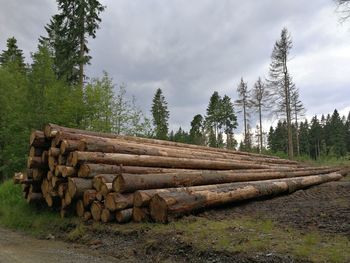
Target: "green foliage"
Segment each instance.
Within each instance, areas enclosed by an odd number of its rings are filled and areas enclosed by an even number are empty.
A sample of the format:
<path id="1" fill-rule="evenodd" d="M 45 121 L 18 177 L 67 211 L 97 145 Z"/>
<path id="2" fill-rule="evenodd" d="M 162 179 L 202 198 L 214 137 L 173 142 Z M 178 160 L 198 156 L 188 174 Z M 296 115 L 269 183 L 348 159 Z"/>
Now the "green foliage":
<path id="1" fill-rule="evenodd" d="M 57 213 L 58 212 L 52 212 L 48 210 L 42 210 L 45 208 L 38 206 L 28 205 L 22 195 L 22 191 L 20 185 L 14 185 L 12 181 L 6 181 L 0 185 L 0 225 L 19 230 L 21 230 L 38 235 L 53 232 L 59 229 L 63 230 L 69 228 L 67 227 L 78 220 L 76 219 L 61 219 Z"/>
<path id="2" fill-rule="evenodd" d="M 7 49 L 2 51 L 1 55 L 0 56 L 0 64 L 4 67 L 8 67 L 16 71 L 20 71 L 24 74 L 25 68 L 24 58 L 22 50 L 19 49 L 17 45 L 17 41 L 14 37 L 7 39 Z"/>
<path id="3" fill-rule="evenodd" d="M 196 114 L 191 122 L 191 127 L 189 137 L 190 143 L 200 145 L 204 145 L 205 141 L 204 128 L 204 120 L 202 115 L 198 114 L 197 115 Z"/>
<path id="4" fill-rule="evenodd" d="M 169 112 L 167 108 L 167 103 L 164 96 L 163 97 L 162 90 L 158 88 L 155 94 L 153 99 L 151 112 L 152 112 L 153 119 L 153 123 L 155 127 L 155 137 L 159 139 L 167 139 L 168 137 L 168 126 Z"/>

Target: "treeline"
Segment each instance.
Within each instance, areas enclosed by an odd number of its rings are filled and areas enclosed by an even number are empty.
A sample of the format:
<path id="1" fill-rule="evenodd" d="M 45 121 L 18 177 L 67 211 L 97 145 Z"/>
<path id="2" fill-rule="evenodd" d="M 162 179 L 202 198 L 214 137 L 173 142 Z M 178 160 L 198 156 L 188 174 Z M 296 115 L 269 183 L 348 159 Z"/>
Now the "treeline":
<path id="1" fill-rule="evenodd" d="M 312 118 L 310 123 L 306 120 L 300 123 L 298 128 L 293 124 L 293 136 L 296 142 L 294 150 L 299 156 L 307 156 L 314 159 L 335 157 L 338 158 L 346 155 L 350 150 L 350 111 L 347 117 L 339 115 L 338 111 L 335 109 L 332 115 L 328 114 L 325 118 L 323 114 L 320 119 L 316 115 Z M 286 123 L 280 121 L 275 128 L 271 127 L 268 136 L 268 146 L 271 151 L 275 153 L 281 152 L 283 153 L 287 153 L 287 143 L 286 139 L 287 131 Z M 298 141 L 296 139 L 298 135 Z"/>
<path id="2" fill-rule="evenodd" d="M 72 127 L 105 132 L 143 136 L 152 136 L 153 132 L 151 122 L 136 105 L 136 99 L 127 97 L 125 85 L 116 86 L 106 72 L 101 78 L 90 79 L 84 75 L 84 65 L 88 64 L 91 58 L 88 54 L 87 40 L 94 37 L 100 21 L 99 14 L 103 11 L 104 7 L 94 0 L 82 1 L 78 3 L 72 1 L 58 0 L 59 13 L 53 16 L 50 22 L 46 27 L 47 35 L 39 38 L 37 50 L 31 54 L 31 64 L 26 64 L 22 50 L 18 47 L 16 39 L 12 37 L 7 40 L 6 46 L 0 54 L 0 181 L 10 177 L 14 171 L 19 170 L 24 166 L 27 153 L 29 133 L 35 129 L 42 129 L 44 124 L 49 122 Z"/>

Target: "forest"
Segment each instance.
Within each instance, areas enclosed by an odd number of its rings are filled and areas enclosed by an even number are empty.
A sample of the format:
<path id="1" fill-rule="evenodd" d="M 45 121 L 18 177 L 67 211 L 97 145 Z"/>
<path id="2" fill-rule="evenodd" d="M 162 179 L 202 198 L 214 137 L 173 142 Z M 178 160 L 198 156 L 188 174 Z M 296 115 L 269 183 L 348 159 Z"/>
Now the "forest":
<path id="1" fill-rule="evenodd" d="M 293 158 L 303 157 L 312 159 L 327 158 L 342 158 L 350 152 L 350 115 L 341 117 L 337 111 L 320 116 L 315 116 L 309 121 L 306 117 L 306 110 L 300 98 L 298 89 L 293 81 L 288 68 L 289 55 L 292 48 L 292 38 L 287 28 L 283 28 L 279 37 L 272 46 L 271 61 L 266 77 L 258 77 L 253 87 L 249 88 L 243 77 L 236 85 L 237 98 L 233 99 L 227 95 L 220 95 L 216 90 L 209 99 L 205 115 L 195 113 L 188 132 L 180 127 L 174 131 L 169 129 L 170 112 L 162 89 L 154 87 L 155 91 L 150 112 L 143 112 L 138 105 L 136 98 L 129 94 L 127 84 L 117 85 L 106 71 L 98 78 L 90 77 L 85 74 L 85 68 L 91 61 L 88 42 L 96 37 L 101 21 L 101 13 L 107 8 L 97 1 L 83 1 L 77 5 L 71 1 L 58 0 L 58 13 L 54 15 L 45 27 L 46 35 L 39 38 L 37 49 L 26 59 L 14 36 L 9 38 L 6 43 L 1 43 L 0 64 L 0 181 L 12 177 L 13 172 L 22 169 L 25 163 L 29 133 L 35 129 L 41 129 L 45 123 L 52 123 L 82 129 L 154 138 L 207 146 L 283 155 Z M 277 126 L 262 127 L 263 120 L 278 119 Z M 238 126 L 243 128 L 243 138 L 239 143 L 235 137 Z M 238 123 L 238 116 L 242 116 L 242 123 Z"/>

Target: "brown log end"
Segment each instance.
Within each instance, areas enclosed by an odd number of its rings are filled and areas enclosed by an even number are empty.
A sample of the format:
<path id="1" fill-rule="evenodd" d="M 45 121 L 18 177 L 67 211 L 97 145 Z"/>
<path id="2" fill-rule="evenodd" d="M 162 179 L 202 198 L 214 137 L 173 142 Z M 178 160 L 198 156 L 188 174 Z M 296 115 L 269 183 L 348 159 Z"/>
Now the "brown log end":
<path id="1" fill-rule="evenodd" d="M 134 207 L 133 210 L 133 221 L 138 222 L 146 222 L 150 221 L 151 217 L 150 216 L 150 212 L 148 207 Z"/>
<path id="2" fill-rule="evenodd" d="M 91 212 L 89 211 L 85 211 L 83 217 L 83 221 L 87 221 L 91 219 L 92 217 Z"/>
<path id="3" fill-rule="evenodd" d="M 116 212 L 115 215 L 116 219 L 118 223 L 126 223 L 131 221 L 132 219 L 132 217 L 133 209 L 131 208 L 123 210 L 121 210 Z"/>
<path id="4" fill-rule="evenodd" d="M 168 213 L 167 204 L 162 197 L 158 194 L 155 194 L 150 201 L 150 206 L 149 204 L 151 218 L 155 221 L 161 223 L 167 223 L 168 221 Z"/>
<path id="5" fill-rule="evenodd" d="M 113 213 L 111 213 L 108 209 L 104 208 L 101 213 L 101 221 L 105 223 L 107 223 L 114 220 L 114 216 Z"/>
<path id="6" fill-rule="evenodd" d="M 90 209 L 92 216 L 95 221 L 100 221 L 101 219 L 101 214 L 104 207 L 103 204 L 97 201 L 94 201 L 91 206 L 91 209 Z"/>

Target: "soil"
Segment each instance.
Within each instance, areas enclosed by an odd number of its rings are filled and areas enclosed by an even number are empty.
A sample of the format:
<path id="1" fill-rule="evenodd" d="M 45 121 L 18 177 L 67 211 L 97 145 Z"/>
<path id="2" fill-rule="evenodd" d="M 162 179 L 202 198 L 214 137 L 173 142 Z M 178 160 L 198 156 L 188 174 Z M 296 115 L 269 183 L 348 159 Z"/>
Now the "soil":
<path id="1" fill-rule="evenodd" d="M 305 259 L 300 260 L 289 255 L 283 255 L 272 253 L 257 253 L 253 254 L 233 253 L 208 249 L 204 252 L 195 247 L 189 242 L 184 242 L 181 237 L 181 233 L 177 234 L 176 231 L 154 234 L 151 230 L 151 223 L 149 229 L 147 226 L 137 230 L 123 231 L 118 231 L 103 227 L 98 231 L 89 232 L 80 240 L 80 244 L 66 243 L 54 240 L 39 240 L 17 233 L 6 230 L 0 228 L 0 262 L 101 262 L 160 262 L 306 262 Z M 271 199 L 258 200 L 253 202 L 246 202 L 217 209 L 212 209 L 180 220 L 189 220 L 203 217 L 213 220 L 225 220 L 237 217 L 263 218 L 270 219 L 279 226 L 295 228 L 306 233 L 311 230 L 316 230 L 322 233 L 342 235 L 350 239 L 350 181 L 348 177 L 341 181 L 328 183 L 308 189 L 298 191 L 289 195 L 275 197 Z"/>

